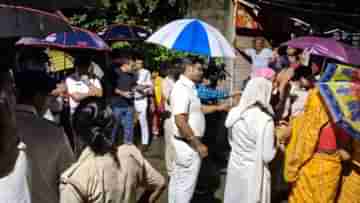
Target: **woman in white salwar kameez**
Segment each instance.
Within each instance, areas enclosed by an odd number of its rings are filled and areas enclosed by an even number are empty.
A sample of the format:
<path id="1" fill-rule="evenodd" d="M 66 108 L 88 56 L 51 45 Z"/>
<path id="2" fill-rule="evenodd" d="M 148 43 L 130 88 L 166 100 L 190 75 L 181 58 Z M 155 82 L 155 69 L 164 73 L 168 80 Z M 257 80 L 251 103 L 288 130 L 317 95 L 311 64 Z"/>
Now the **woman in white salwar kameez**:
<path id="1" fill-rule="evenodd" d="M 228 165 L 224 199 L 224 203 L 271 203 L 271 177 L 268 165 L 271 160 L 275 157 L 276 151 L 274 135 L 274 129 L 273 110 L 270 104 L 272 89 L 272 82 L 267 79 L 258 77 L 250 80 L 245 89 L 240 100 L 239 104 L 230 111 L 225 124 L 227 128 L 231 128 L 231 135 L 230 140 L 231 150 L 230 159 Z"/>

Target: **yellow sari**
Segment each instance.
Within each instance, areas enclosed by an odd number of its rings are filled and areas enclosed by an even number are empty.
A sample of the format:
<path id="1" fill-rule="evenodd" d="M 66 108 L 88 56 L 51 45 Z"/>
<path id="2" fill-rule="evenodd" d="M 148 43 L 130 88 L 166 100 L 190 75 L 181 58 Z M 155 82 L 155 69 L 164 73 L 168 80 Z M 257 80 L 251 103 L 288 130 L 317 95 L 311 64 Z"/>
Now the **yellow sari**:
<path id="1" fill-rule="evenodd" d="M 352 159 L 353 165 L 350 174 L 347 176 L 343 177 L 343 181 L 342 184 L 338 201 L 338 203 L 360 203 L 360 142 L 355 140 L 354 140 L 352 144 L 353 151 L 352 154 Z"/>
<path id="2" fill-rule="evenodd" d="M 157 107 L 161 106 L 163 102 L 162 87 L 162 78 L 159 76 L 157 76 L 154 80 L 154 89 L 155 103 Z"/>
<path id="3" fill-rule="evenodd" d="M 291 125 L 292 129 L 290 142 L 286 149 L 285 156 L 284 177 L 291 185 L 291 190 L 288 203 L 331 203 L 335 201 L 340 178 L 341 169 L 340 156 L 337 154 L 322 154 L 316 153 L 317 144 L 319 139 L 319 135 L 322 128 L 329 122 L 330 118 L 325 105 L 321 99 L 318 90 L 316 89 L 310 91 L 304 113 L 298 116 L 291 121 Z"/>

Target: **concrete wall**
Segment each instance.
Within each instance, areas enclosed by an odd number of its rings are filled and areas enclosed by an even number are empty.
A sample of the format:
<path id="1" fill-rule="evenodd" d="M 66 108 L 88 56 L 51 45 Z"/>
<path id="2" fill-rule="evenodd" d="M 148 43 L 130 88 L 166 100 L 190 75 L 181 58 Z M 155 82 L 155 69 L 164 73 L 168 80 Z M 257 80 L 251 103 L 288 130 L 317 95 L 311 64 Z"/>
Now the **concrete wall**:
<path id="1" fill-rule="evenodd" d="M 233 23 L 233 12 L 234 6 L 231 0 L 191 0 L 191 7 L 189 10 L 189 17 L 199 18 L 212 25 L 221 31 L 226 38 L 237 47 L 242 49 L 245 48 L 252 47 L 252 37 L 235 36 L 235 29 Z M 229 89 L 236 90 L 241 88 L 242 81 L 248 77 L 250 72 L 250 65 L 244 57 L 239 56 L 234 60 L 226 60 L 226 69 L 232 76 L 230 79 L 229 77 L 226 85 Z"/>
<path id="2" fill-rule="evenodd" d="M 227 11 L 225 9 L 225 0 L 190 0 L 191 2 L 191 8 L 189 11 L 189 16 L 201 19 L 212 25 L 217 28 L 225 35 L 226 33 L 226 23 L 225 15 Z"/>

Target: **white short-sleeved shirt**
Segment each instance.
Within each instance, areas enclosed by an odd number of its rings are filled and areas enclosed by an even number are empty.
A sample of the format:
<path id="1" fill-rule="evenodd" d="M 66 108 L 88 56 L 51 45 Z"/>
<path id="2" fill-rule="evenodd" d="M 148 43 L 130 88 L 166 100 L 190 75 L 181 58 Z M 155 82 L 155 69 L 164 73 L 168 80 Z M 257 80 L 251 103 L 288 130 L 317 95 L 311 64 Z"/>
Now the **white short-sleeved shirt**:
<path id="1" fill-rule="evenodd" d="M 31 179 L 30 168 L 26 150 L 25 144 L 21 142 L 18 146 L 19 150 L 19 153 L 13 169 L 9 174 L 0 178 L 0 198 L 1 202 L 31 203 L 31 184 L 30 186 Z"/>
<path id="2" fill-rule="evenodd" d="M 140 69 L 137 73 L 137 84 L 140 85 L 148 85 L 152 86 L 151 74 L 149 70 L 145 69 Z M 143 96 L 145 96 L 137 92 L 135 92 L 135 97 L 138 98 Z"/>
<path id="3" fill-rule="evenodd" d="M 69 94 L 78 93 L 87 93 L 89 92 L 89 88 L 84 81 L 80 80 L 80 79 L 78 80 L 74 77 L 68 77 L 65 82 L 66 82 L 66 84 L 67 90 Z M 70 105 L 71 113 L 72 115 L 75 111 L 75 110 L 79 104 L 79 103 L 74 100 L 70 96 L 70 101 L 69 99 Z M 101 85 L 100 81 L 98 79 L 94 78 L 95 79 L 89 79 L 89 82 L 95 86 L 97 88 L 102 88 Z"/>
<path id="4" fill-rule="evenodd" d="M 178 81 L 175 84 L 170 97 L 170 101 L 172 116 L 172 121 L 174 129 L 175 136 L 180 137 L 182 136 L 179 131 L 175 123 L 175 115 L 184 114 L 188 114 L 188 122 L 190 126 L 193 131 L 195 136 L 200 137 L 204 136 L 205 126 L 205 118 L 203 113 L 201 110 L 201 103 L 199 98 L 197 94 L 196 88 L 194 82 L 182 75 Z"/>
<path id="5" fill-rule="evenodd" d="M 257 54 L 255 49 L 251 48 L 248 49 L 246 49 L 245 52 L 247 55 L 251 57 L 252 61 L 252 72 L 254 72 L 257 68 L 261 68 L 268 67 L 270 59 L 272 58 L 272 50 L 268 48 L 263 48 L 259 54 Z"/>

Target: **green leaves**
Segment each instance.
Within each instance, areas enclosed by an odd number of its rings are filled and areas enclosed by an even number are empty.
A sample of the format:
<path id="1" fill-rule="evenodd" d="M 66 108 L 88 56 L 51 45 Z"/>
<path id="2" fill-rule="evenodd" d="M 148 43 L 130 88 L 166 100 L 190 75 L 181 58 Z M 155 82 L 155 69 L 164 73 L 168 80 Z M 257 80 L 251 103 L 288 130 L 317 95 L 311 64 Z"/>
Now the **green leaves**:
<path id="1" fill-rule="evenodd" d="M 73 25 L 91 30 L 97 32 L 102 31 L 106 26 L 117 23 L 132 24 L 143 26 L 148 29 L 155 30 L 169 22 L 176 19 L 182 18 L 186 15 L 188 7 L 188 0 L 173 0 L 170 5 L 168 0 L 97 0 L 99 5 L 97 8 L 84 8 L 72 14 L 69 19 Z M 149 69 L 158 69 L 161 63 L 166 61 L 170 61 L 176 58 L 187 56 L 189 54 L 181 52 L 177 52 L 158 46 L 151 44 L 135 42 L 119 42 L 112 45 L 112 48 L 119 50 L 134 50 L 144 53 L 146 63 Z"/>
<path id="2" fill-rule="evenodd" d="M 173 59 L 189 56 L 190 54 L 182 52 L 178 52 L 173 50 L 170 50 L 164 47 L 158 46 L 153 44 L 149 44 L 145 42 L 131 42 L 133 43 L 125 42 L 117 42 L 111 45 L 111 47 L 117 52 L 132 50 L 141 53 L 143 53 L 145 58 L 145 63 L 149 69 L 154 70 L 158 70 L 162 62 L 165 62 L 175 60 Z"/>
<path id="3" fill-rule="evenodd" d="M 177 0 L 174 5 L 169 4 L 169 0 L 98 0 L 100 6 L 96 8 L 84 8 L 79 12 L 73 14 L 70 18 L 73 25 L 97 31 L 108 25 L 116 23 L 133 24 L 145 26 L 152 29 L 155 29 L 175 19 L 181 18 L 186 15 L 187 7 L 187 0 Z"/>

